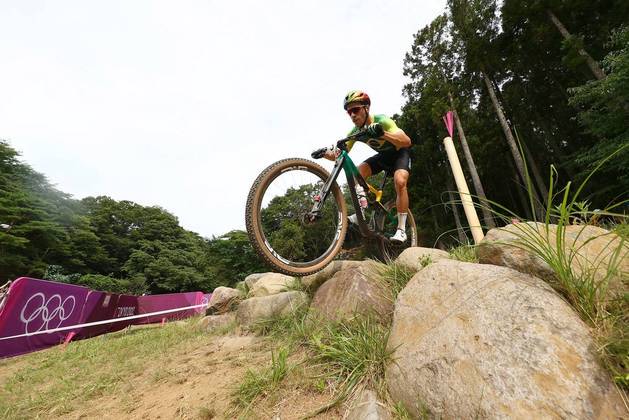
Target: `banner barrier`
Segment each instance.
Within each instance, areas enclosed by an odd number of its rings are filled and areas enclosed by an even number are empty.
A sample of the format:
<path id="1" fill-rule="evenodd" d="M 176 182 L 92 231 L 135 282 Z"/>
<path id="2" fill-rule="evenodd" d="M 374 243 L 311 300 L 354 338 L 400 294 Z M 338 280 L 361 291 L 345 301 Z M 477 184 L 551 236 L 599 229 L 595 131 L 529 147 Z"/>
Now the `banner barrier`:
<path id="1" fill-rule="evenodd" d="M 9 340 L 25 337 L 31 337 L 36 335 L 47 334 L 63 331 L 75 330 L 96 325 L 101 325 L 124 322 L 130 320 L 138 319 L 165 314 L 173 313 L 190 310 L 190 309 L 206 307 L 205 303 L 204 304 L 196 305 L 187 307 L 170 309 L 146 314 L 140 314 L 117 319 L 110 319 L 61 327 L 47 330 L 21 334 L 12 336 L 0 337 L 0 341 Z M 64 343 L 69 341 L 69 336 L 71 338 L 75 336 L 75 331 L 70 332 L 72 333 L 67 334 Z M 164 317 L 160 317 L 162 323 L 167 319 Z M 140 323 L 127 323 L 130 325 L 135 325 Z"/>
<path id="2" fill-rule="evenodd" d="M 193 292 L 162 295 L 138 296 L 125 295 L 96 291 L 80 286 L 23 277 L 12 282 L 5 296 L 0 297 L 0 358 L 8 357 L 35 351 L 62 343 L 67 340 L 69 332 L 73 334 L 73 338 L 82 339 L 120 330 L 130 325 L 160 322 L 164 319 L 180 319 L 204 312 L 211 295 L 200 292 Z"/>
<path id="3" fill-rule="evenodd" d="M 164 294 L 158 295 L 138 296 L 138 312 L 141 314 L 147 314 L 173 308 L 174 301 L 179 305 L 193 307 L 194 305 L 209 304 L 210 294 L 203 294 L 199 292 L 189 292 L 187 293 Z M 167 316 L 152 316 L 138 320 L 138 324 L 146 324 L 162 322 L 163 317 L 167 320 L 173 320 L 184 319 L 196 315 L 200 311 L 191 309 L 181 312 L 176 312 L 168 313 Z"/>

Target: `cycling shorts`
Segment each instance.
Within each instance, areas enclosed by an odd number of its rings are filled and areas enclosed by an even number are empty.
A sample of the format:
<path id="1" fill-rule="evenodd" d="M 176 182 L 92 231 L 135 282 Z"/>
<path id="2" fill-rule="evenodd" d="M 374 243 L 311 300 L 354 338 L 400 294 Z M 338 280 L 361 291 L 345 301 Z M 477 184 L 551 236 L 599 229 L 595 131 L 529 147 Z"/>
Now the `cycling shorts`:
<path id="1" fill-rule="evenodd" d="M 398 150 L 380 152 L 364 161 L 370 166 L 372 174 L 376 174 L 384 170 L 388 175 L 393 176 L 394 172 L 399 169 L 404 169 L 410 173 L 411 167 L 411 163 L 410 148 L 402 148 Z"/>

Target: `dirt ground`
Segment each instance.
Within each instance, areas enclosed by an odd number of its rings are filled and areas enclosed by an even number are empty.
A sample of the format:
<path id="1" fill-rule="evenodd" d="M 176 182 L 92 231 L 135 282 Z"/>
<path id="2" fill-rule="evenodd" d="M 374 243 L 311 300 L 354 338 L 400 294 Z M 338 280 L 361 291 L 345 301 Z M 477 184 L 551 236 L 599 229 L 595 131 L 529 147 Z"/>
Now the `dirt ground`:
<path id="1" fill-rule="evenodd" d="M 86 404 L 83 409 L 56 418 L 90 419 L 94 418 L 107 419 L 229 419 L 240 418 L 263 419 L 299 419 L 329 402 L 332 396 L 326 391 L 321 392 L 314 390 L 296 369 L 284 380 L 280 390 L 257 400 L 252 408 L 247 412 L 234 408 L 232 394 L 242 381 L 248 369 L 256 370 L 270 365 L 272 344 L 260 337 L 245 335 L 218 336 L 209 346 L 185 353 L 183 349 L 178 353 L 174 353 L 166 360 L 161 360 L 150 368 L 129 381 L 115 396 L 101 397 Z M 314 419 L 326 419 L 343 418 L 343 407 L 317 415 Z M 55 418 L 54 412 L 50 417 Z"/>

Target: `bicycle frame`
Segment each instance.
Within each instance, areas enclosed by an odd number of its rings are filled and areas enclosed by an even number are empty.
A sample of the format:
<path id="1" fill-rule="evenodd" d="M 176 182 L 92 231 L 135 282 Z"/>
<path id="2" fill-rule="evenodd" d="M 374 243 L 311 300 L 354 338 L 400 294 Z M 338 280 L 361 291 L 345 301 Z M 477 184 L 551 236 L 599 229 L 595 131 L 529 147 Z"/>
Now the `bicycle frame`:
<path id="1" fill-rule="evenodd" d="M 375 212 L 383 212 L 390 217 L 389 211 L 384 206 L 381 202 L 384 187 L 387 177 L 385 176 L 379 189 L 371 185 L 360 175 L 359 171 L 345 150 L 341 150 L 339 155 L 336 160 L 330 176 L 323 186 L 319 194 L 319 201 L 316 200 L 310 213 L 316 217 L 320 212 L 322 207 L 330 192 L 331 187 L 337 179 L 340 174 L 341 170 L 344 170 L 348 183 L 350 195 L 356 214 L 360 233 L 365 237 L 377 237 L 389 241 L 389 239 L 374 230 L 370 229 L 361 209 L 355 190 L 356 182 L 362 186 L 366 192 L 370 192 L 375 196 L 375 200 L 368 200 L 371 205 L 375 205 Z"/>

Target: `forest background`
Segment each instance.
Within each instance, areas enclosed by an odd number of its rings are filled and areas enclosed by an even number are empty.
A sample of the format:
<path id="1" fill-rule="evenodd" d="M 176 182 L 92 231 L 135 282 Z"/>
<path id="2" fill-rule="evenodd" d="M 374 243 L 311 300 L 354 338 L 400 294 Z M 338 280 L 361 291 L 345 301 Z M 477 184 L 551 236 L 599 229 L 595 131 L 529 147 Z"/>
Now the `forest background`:
<path id="1" fill-rule="evenodd" d="M 473 194 L 508 207 L 522 219 L 534 218 L 525 186 L 529 168 L 532 195 L 539 204 L 547 199 L 549 169 L 553 164 L 561 183 L 582 181 L 602 159 L 622 149 L 589 180 L 580 205 L 584 209 L 604 208 L 625 198 L 629 189 L 629 49 L 629 2 L 618 0 L 589 1 L 529 0 L 449 0 L 445 12 L 417 32 L 401 67 L 408 81 L 404 89 L 405 105 L 395 119 L 413 140 L 413 170 L 409 184 L 410 201 L 417 220 L 421 245 L 446 248 L 467 241 L 464 225 L 451 193 L 454 185 L 441 140 L 445 134 L 442 117 L 447 110 L 456 111 L 457 147 Z M 0 283 L 22 276 L 45 278 L 118 293 L 151 294 L 195 290 L 210 291 L 220 285 L 232 286 L 250 273 L 268 270 L 253 252 L 245 232 L 234 230 L 218 237 L 204 238 L 181 227 L 176 216 L 161 208 L 142 206 L 131 201 L 116 201 L 104 195 L 77 200 L 57 189 L 41 174 L 19 159 L 19 154 L 8 142 L 0 140 Z M 501 223 L 485 211 L 480 220 L 488 228 Z"/>

